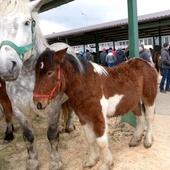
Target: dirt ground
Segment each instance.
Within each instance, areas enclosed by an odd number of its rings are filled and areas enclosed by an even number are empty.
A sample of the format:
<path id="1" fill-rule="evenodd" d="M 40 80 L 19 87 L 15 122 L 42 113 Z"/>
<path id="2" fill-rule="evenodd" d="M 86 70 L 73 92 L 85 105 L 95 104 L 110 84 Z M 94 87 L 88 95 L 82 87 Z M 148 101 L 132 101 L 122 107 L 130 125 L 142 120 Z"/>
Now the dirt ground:
<path id="1" fill-rule="evenodd" d="M 154 120 L 154 141 L 153 146 L 149 149 L 145 149 L 142 142 L 138 147 L 134 148 L 129 148 L 128 144 L 130 140 L 134 128 L 125 123 L 120 123 L 120 117 L 116 118 L 112 118 L 108 120 L 109 130 L 109 142 L 114 162 L 113 170 L 166 170 L 170 169 L 170 116 L 164 116 L 156 114 Z M 82 129 L 76 116 L 74 116 L 74 122 L 76 126 L 76 130 L 70 133 L 71 134 L 64 133 L 60 135 L 60 145 L 59 149 L 61 154 L 64 165 L 64 170 L 83 170 L 82 165 L 83 161 L 88 157 L 88 149 L 84 133 Z M 4 145 L 0 144 L 0 170 L 25 170 L 26 166 L 27 153 L 26 149 L 25 144 L 22 137 L 21 127 L 16 120 L 14 120 L 15 132 L 15 139 L 10 143 Z M 34 127 L 36 136 L 35 138 L 37 149 L 39 153 L 39 160 L 41 164 L 40 170 L 48 170 L 49 162 L 49 157 L 50 147 L 48 141 L 46 137 L 47 124 L 47 120 L 37 117 L 34 122 Z M 5 124 L 4 120 L 0 120 L 0 141 L 2 144 Z M 102 162 L 100 161 L 90 170 L 96 170 Z"/>

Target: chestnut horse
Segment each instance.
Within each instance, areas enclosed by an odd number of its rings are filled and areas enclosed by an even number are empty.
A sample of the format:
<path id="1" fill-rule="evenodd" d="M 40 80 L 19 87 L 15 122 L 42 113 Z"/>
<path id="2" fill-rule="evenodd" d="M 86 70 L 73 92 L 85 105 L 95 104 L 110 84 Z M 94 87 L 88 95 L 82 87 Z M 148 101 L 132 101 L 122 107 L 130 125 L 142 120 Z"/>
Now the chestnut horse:
<path id="1" fill-rule="evenodd" d="M 6 92 L 5 82 L 0 79 L 0 103 L 2 106 L 4 114 L 5 120 L 7 124 L 7 126 L 5 134 L 4 141 L 3 143 L 7 143 L 13 140 L 14 136 L 13 133 L 14 129 L 12 121 L 12 108 L 11 103 L 8 96 Z"/>
<path id="2" fill-rule="evenodd" d="M 132 59 L 115 67 L 109 68 L 105 68 L 94 63 L 85 61 L 83 58 L 78 58 L 80 62 L 73 56 L 66 53 L 67 48 L 56 52 L 49 50 L 43 52 L 38 59 L 35 70 L 36 72 L 36 81 L 33 100 L 39 109 L 45 109 L 49 102 L 56 100 L 56 104 L 60 103 L 60 95 L 64 92 L 68 97 L 69 102 L 84 129 L 89 146 L 90 155 L 87 162 L 86 160 L 84 167 L 93 167 L 97 162 L 100 155 L 96 146 L 98 146 L 103 156 L 102 165 L 98 168 L 101 170 L 107 170 L 111 168 L 113 164 L 113 161 L 111 153 L 109 149 L 107 133 L 108 129 L 107 124 L 107 117 L 111 117 L 125 114 L 131 111 L 137 116 L 137 125 L 131 140 L 128 146 L 137 146 L 142 139 L 145 124 L 144 123 L 146 118 L 148 125 L 146 135 L 144 141 L 144 145 L 147 149 L 152 146 L 153 140 L 152 134 L 155 103 L 157 92 L 157 73 L 153 67 L 148 62 L 143 60 L 144 59 L 136 58 Z M 81 73 L 79 67 L 84 68 L 84 69 Z M 51 97 L 49 100 L 49 93 Z M 145 108 L 142 107 L 143 104 Z"/>

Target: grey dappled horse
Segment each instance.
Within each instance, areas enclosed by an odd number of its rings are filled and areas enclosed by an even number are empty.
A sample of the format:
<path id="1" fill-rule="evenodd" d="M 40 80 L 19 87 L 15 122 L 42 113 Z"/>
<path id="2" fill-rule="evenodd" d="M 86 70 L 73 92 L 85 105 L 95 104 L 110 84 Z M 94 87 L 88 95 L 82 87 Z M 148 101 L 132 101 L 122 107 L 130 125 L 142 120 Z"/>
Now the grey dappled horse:
<path id="1" fill-rule="evenodd" d="M 67 100 L 67 96 L 63 93 L 59 94 L 59 98 L 61 102 L 56 104 L 53 100 L 48 107 L 44 111 L 39 112 L 33 103 L 33 92 L 35 81 L 35 72 L 34 70 L 37 58 L 42 52 L 45 48 L 49 46 L 45 40 L 39 28 L 37 18 L 37 13 L 39 9 L 46 0 L 37 0 L 33 1 L 23 0 L 0 0 L 0 75 L 2 79 L 6 81 L 6 87 L 7 93 L 11 101 L 14 114 L 21 125 L 23 130 L 23 135 L 26 145 L 29 157 L 27 163 L 27 169 L 34 170 L 39 168 L 38 154 L 34 145 L 34 133 L 32 125 L 32 118 L 36 115 L 41 115 L 49 118 L 49 125 L 47 135 L 51 145 L 51 158 L 50 169 L 62 169 L 62 163 L 60 155 L 58 151 L 58 142 L 59 138 L 58 129 L 58 124 L 59 114 L 55 114 L 61 111 L 61 105 Z M 54 50 L 58 50 L 67 47 L 69 48 L 67 52 L 75 55 L 71 47 L 63 43 L 58 43 L 50 47 L 50 48 Z"/>

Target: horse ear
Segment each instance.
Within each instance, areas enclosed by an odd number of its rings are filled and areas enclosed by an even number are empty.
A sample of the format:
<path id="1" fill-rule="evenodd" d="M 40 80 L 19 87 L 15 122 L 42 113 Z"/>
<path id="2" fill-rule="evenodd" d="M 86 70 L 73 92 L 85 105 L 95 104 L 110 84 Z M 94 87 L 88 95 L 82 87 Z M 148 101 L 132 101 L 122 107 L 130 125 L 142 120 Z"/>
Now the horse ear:
<path id="1" fill-rule="evenodd" d="M 60 50 L 55 52 L 54 55 L 54 59 L 56 63 L 62 63 L 63 60 L 65 56 L 67 49 L 67 48 Z"/>
<path id="2" fill-rule="evenodd" d="M 36 12 L 38 12 L 42 5 L 44 4 L 45 0 L 37 0 L 29 2 L 29 4 L 28 4 L 31 10 L 31 11 Z"/>
<path id="3" fill-rule="evenodd" d="M 49 46 L 48 48 L 47 46 L 45 50 L 50 50 Z"/>

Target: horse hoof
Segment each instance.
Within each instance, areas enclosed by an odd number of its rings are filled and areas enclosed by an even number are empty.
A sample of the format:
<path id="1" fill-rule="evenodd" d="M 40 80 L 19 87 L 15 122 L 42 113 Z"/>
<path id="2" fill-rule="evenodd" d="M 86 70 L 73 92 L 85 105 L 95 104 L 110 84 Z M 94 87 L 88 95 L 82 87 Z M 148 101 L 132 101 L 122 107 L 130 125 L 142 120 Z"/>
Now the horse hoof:
<path id="1" fill-rule="evenodd" d="M 27 162 L 27 166 L 26 170 L 39 170 L 39 161 L 37 160 L 29 159 Z"/>
<path id="2" fill-rule="evenodd" d="M 94 166 L 99 160 L 98 158 L 96 159 L 89 159 L 88 161 L 84 162 L 83 168 L 90 168 Z"/>
<path id="3" fill-rule="evenodd" d="M 7 144 L 11 142 L 8 140 L 4 140 L 2 143 L 2 145 L 6 145 Z"/>
<path id="4" fill-rule="evenodd" d="M 153 138 L 152 136 L 151 140 L 146 140 L 145 138 L 144 143 L 144 147 L 147 149 L 151 147 L 153 142 Z"/>
<path id="5" fill-rule="evenodd" d="M 73 125 L 69 125 L 71 126 L 66 126 L 65 132 L 69 133 L 75 130 L 75 126 Z"/>
<path id="6" fill-rule="evenodd" d="M 139 142 L 135 143 L 131 143 L 130 141 L 129 146 L 130 147 L 135 147 L 139 146 L 140 143 Z"/>
<path id="7" fill-rule="evenodd" d="M 102 164 L 97 170 L 111 170 L 111 167 L 110 166 L 106 164 Z"/>
<path id="8" fill-rule="evenodd" d="M 62 170 L 63 168 L 63 164 L 60 160 L 59 162 L 52 161 L 50 164 L 50 168 L 48 169 L 53 170 Z"/>
<path id="9" fill-rule="evenodd" d="M 129 147 L 135 147 L 139 146 L 142 139 L 141 138 L 137 140 L 133 138 L 132 138 L 130 142 L 129 143 Z"/>
<path id="10" fill-rule="evenodd" d="M 8 143 L 14 139 L 14 137 L 13 133 L 6 133 L 4 138 L 4 142 L 7 143 Z"/>

